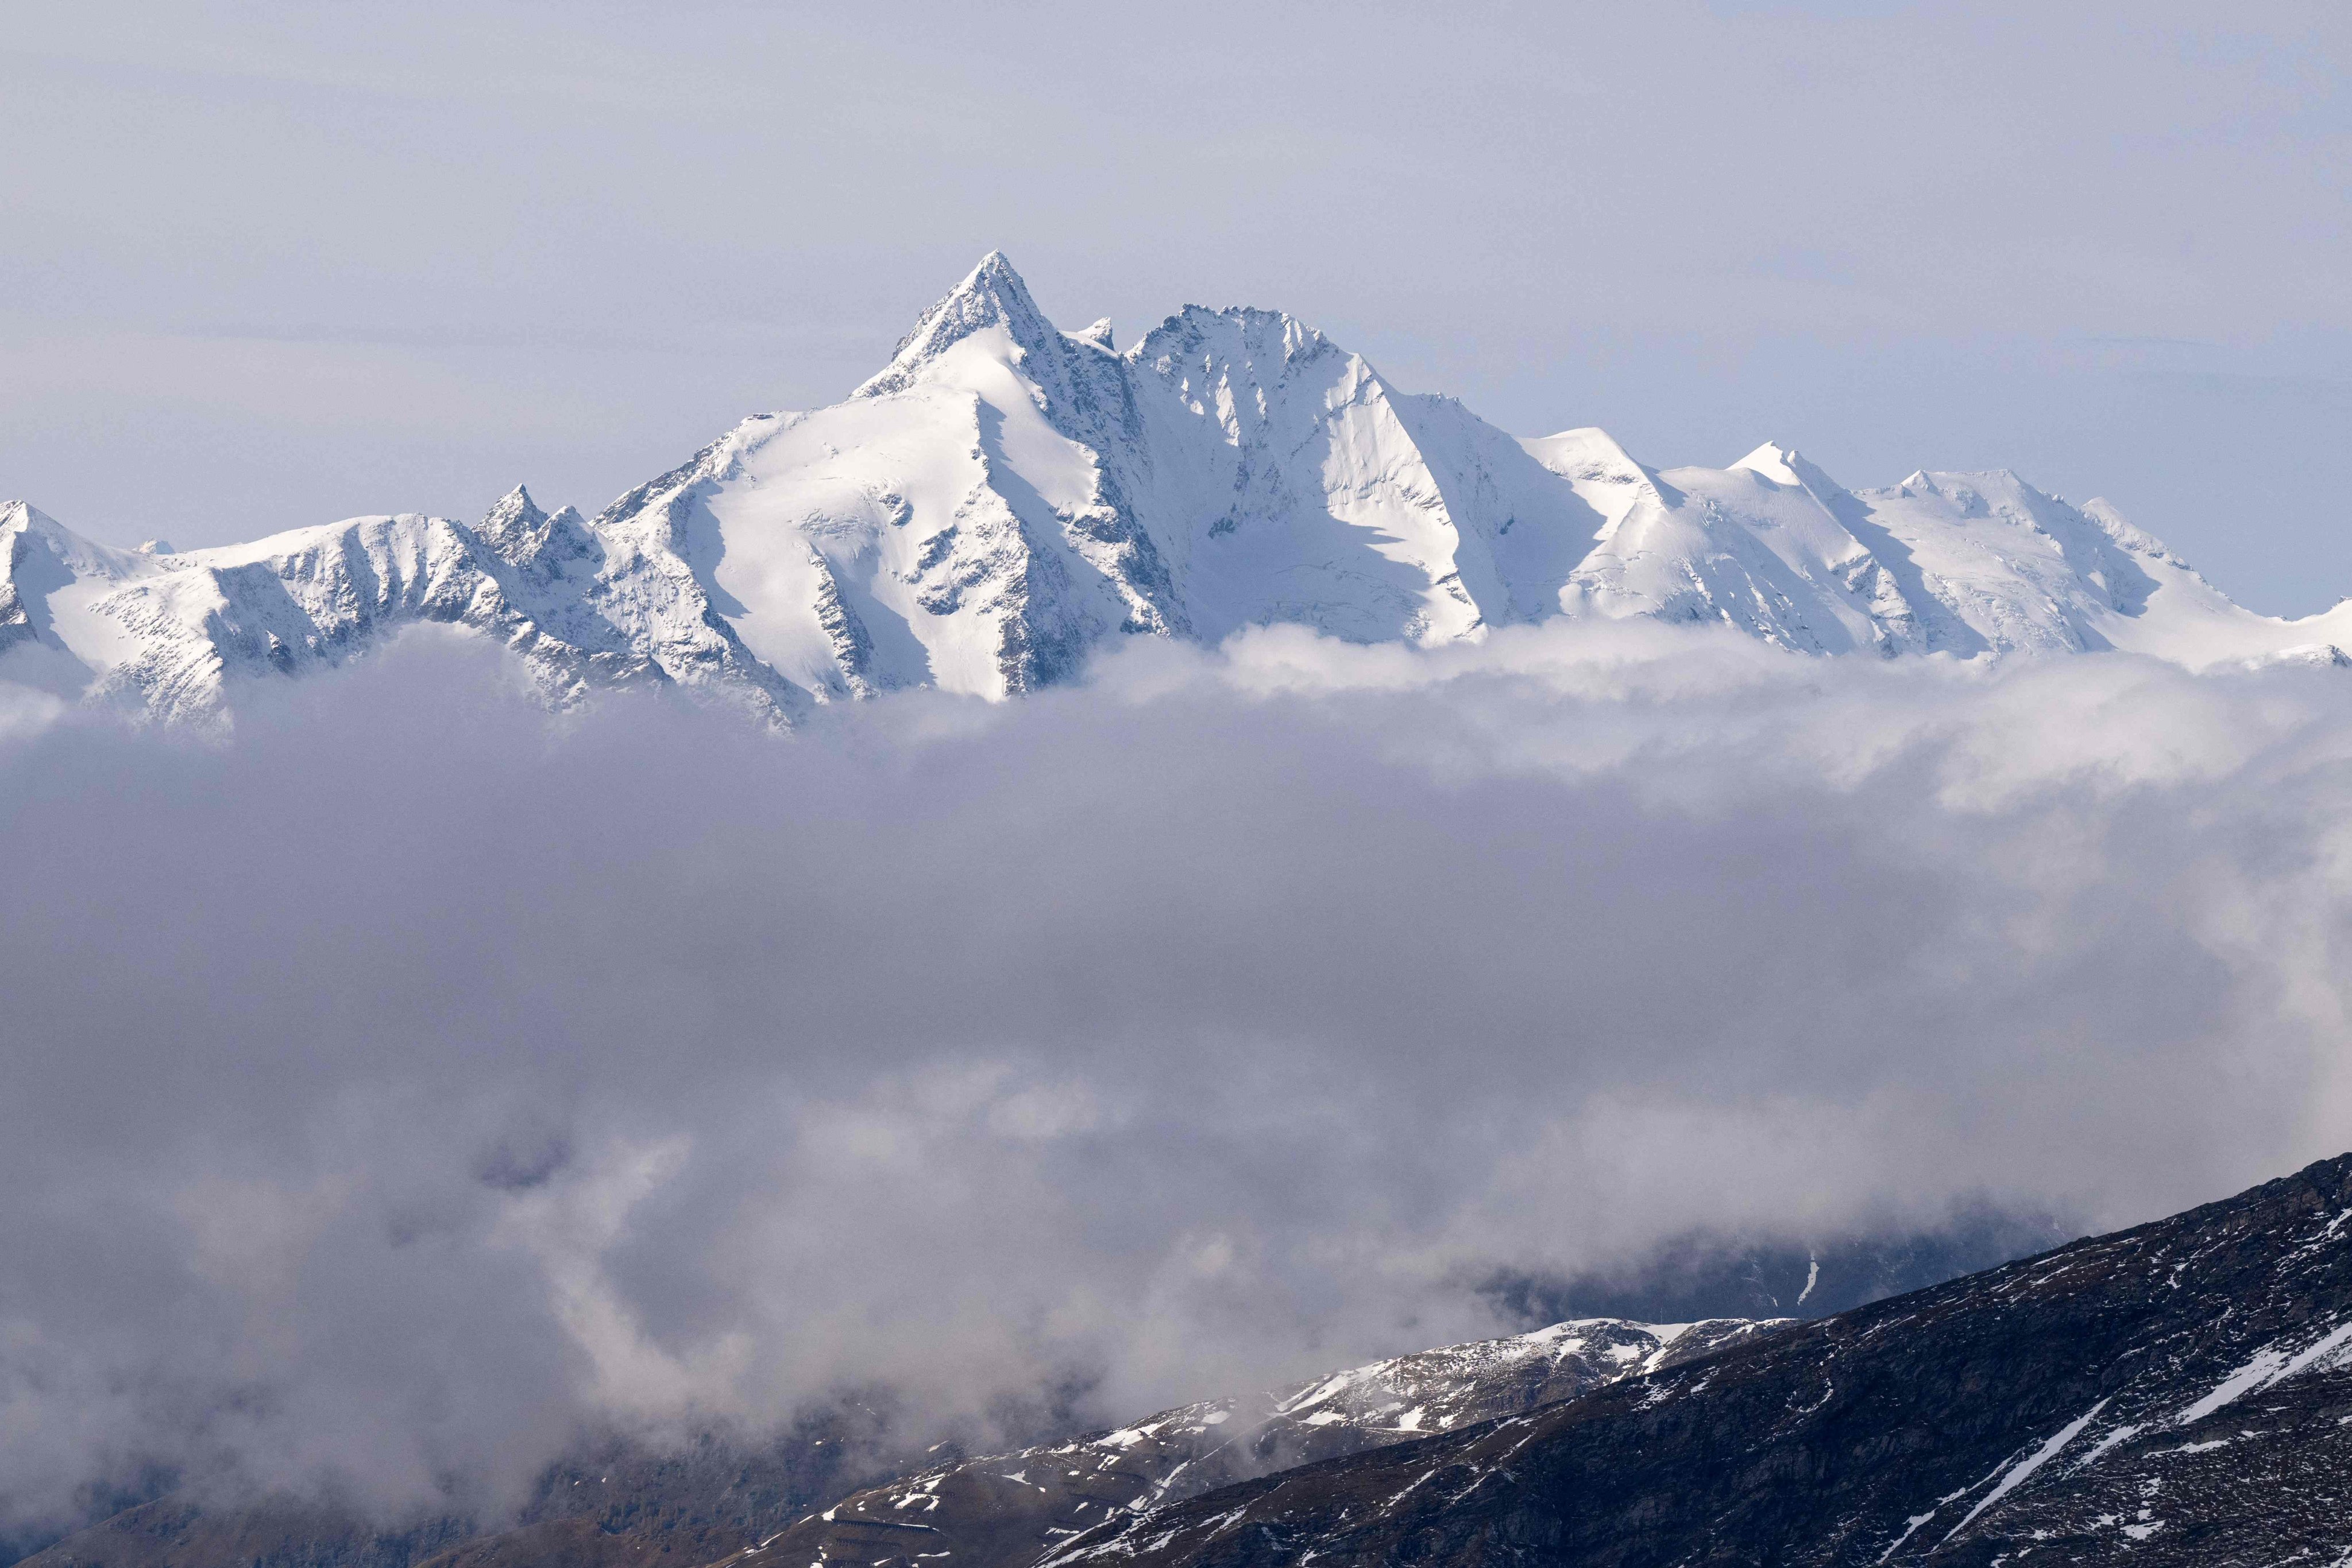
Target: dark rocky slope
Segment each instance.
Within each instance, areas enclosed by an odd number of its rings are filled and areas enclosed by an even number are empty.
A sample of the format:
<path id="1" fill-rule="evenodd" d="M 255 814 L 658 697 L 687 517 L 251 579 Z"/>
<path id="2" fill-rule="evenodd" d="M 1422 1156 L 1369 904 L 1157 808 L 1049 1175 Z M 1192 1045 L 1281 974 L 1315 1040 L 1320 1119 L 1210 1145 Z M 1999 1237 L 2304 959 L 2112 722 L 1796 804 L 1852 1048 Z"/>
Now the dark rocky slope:
<path id="1" fill-rule="evenodd" d="M 1704 1354 L 1780 1327 L 1780 1323 L 1723 1319 L 1663 1328 L 1612 1319 L 1559 1323 L 1535 1332 L 1423 1352 L 1337 1373 L 1256 1398 L 1227 1399 L 1172 1408 L 1098 1437 L 939 1465 L 898 1481 L 850 1496 L 726 1563 L 720 1568 L 801 1568 L 818 1563 L 901 1568 L 951 1562 L 953 1568 L 1019 1568 L 1102 1520 L 1307 1462 L 1402 1442 L 1556 1403 L 1609 1383 Z"/>
<path id="2" fill-rule="evenodd" d="M 1773 1335 L 1519 1417 L 1248 1481 L 1098 1528 L 1046 1558 L 1055 1568 L 1249 1564 L 1858 1564 L 2128 1562 L 2147 1568 L 2347 1562 L 2352 1544 L 2352 1155 L 2188 1213 Z"/>

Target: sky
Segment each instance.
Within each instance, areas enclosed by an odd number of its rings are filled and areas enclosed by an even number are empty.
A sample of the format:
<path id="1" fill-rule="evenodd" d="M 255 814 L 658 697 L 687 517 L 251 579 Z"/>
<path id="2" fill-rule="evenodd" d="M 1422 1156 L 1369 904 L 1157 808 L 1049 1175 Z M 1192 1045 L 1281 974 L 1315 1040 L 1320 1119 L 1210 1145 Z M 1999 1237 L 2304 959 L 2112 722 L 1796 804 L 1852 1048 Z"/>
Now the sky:
<path id="1" fill-rule="evenodd" d="M 105 542 L 212 544 L 363 512 L 414 510 L 474 518 L 514 482 L 593 510 L 756 411 L 829 404 L 882 364 L 913 319 L 990 248 L 1004 248 L 1066 328 L 1111 316 L 1124 342 L 1186 301 L 1288 309 L 1412 390 L 1449 392 L 1518 435 L 1598 423 L 1652 465 L 1724 464 L 1769 437 L 1796 446 L 1852 487 L 1892 483 L 1915 468 L 2008 467 L 2076 501 L 2102 494 L 2257 610 L 2307 614 L 2352 591 L 2352 531 L 2335 463 L 2352 410 L 2351 18 L 2339 5 L 1662 4 L 1652 5 L 855 5 L 418 4 L 371 8 L 141 2 L 81 9 L 0 0 L 7 129 L 0 162 L 0 489 Z"/>

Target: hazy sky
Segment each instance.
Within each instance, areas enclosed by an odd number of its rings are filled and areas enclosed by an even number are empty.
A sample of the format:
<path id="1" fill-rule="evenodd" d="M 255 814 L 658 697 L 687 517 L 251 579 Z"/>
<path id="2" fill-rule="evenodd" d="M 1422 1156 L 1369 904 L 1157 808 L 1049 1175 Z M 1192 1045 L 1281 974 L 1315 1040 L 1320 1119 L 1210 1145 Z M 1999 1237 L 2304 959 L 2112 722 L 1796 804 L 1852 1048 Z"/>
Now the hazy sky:
<path id="1" fill-rule="evenodd" d="M 2104 493 L 2255 608 L 2305 613 L 2352 590 L 2352 520 L 2336 471 L 2352 415 L 2350 10 L 2340 4 L 2179 5 L 441 5 L 344 7 L 132 3 L 79 7 L 0 2 L 0 488 L 103 540 L 214 542 L 374 510 L 477 514 L 514 481 L 590 509 L 672 465 L 749 411 L 829 403 L 882 363 L 912 318 L 991 247 L 1006 248 L 1064 326 L 1112 315 L 1122 341 L 1185 301 L 1278 305 L 1320 326 L 1412 390 L 1448 391 L 1518 434 L 1600 423 L 1653 464 L 1725 463 L 1768 437 L 1794 443 L 1851 485 L 1889 483 L 1916 467 L 2010 466 L 2074 500 Z"/>

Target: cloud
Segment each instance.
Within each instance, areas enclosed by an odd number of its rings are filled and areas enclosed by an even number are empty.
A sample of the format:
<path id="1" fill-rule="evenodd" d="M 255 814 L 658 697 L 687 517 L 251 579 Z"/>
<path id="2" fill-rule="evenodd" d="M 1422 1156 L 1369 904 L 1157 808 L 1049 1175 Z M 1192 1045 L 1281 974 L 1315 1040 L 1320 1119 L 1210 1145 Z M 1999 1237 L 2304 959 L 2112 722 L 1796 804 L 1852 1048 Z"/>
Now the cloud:
<path id="1" fill-rule="evenodd" d="M 0 995 L 8 1089 L 0 1108 L 0 1510 L 37 1518 L 91 1479 L 149 1458 L 274 1484 L 334 1482 L 390 1507 L 467 1482 L 508 1496 L 584 1424 L 763 1426 L 838 1389 L 887 1384 L 940 1422 L 1072 1386 L 1104 1417 L 1500 1327 L 1484 1280 L 1629 1265 L 1693 1230 L 1830 1239 L 2007 1207 L 2119 1225 L 2214 1196 L 2348 1143 L 2344 1057 L 2352 682 L 2313 668 L 2200 678 L 2124 656 L 1980 665 L 1804 659 L 1694 631 L 1562 625 L 1429 654 L 1257 632 L 1214 654 L 1138 645 L 1079 687 L 996 708 L 920 693 L 833 710 L 789 740 L 649 698 L 551 721 L 521 704 L 491 655 L 427 636 L 335 676 L 254 694 L 226 742 L 114 726 L 28 692 L 0 700 Z"/>

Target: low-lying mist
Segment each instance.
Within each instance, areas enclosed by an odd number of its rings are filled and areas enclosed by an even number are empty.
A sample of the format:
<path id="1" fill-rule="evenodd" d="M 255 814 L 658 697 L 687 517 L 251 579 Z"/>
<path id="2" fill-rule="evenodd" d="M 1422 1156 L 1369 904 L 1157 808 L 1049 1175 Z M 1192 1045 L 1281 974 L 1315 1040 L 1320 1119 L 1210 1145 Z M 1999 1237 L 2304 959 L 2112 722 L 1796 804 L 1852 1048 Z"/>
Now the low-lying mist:
<path id="1" fill-rule="evenodd" d="M 2323 668 L 2202 676 L 2113 655 L 1979 665 L 1803 658 L 1697 631 L 1566 625 L 1431 654 L 1260 632 L 1213 654 L 1138 645 L 1078 686 L 993 708 L 919 692 L 834 710 L 789 738 L 674 700 L 617 698 L 551 720 L 482 648 L 421 635 L 332 677 L 247 693 L 228 739 L 129 728 L 0 684 L 0 1523 L 60 1515 L 83 1488 L 156 1463 L 257 1485 L 328 1488 L 386 1507 L 511 1499 L 582 1431 L 764 1431 L 849 1388 L 885 1387 L 941 1429 L 1070 1395 L 1095 1419 L 1520 1325 L 1531 1281 L 1627 1278 L 1696 1235 L 1802 1250 L 2020 1214 L 2080 1231 L 2152 1217 L 2352 1145 L 2344 1046 L 2352 855 L 2352 678 Z"/>

